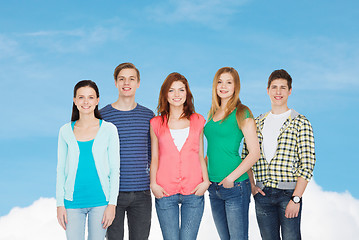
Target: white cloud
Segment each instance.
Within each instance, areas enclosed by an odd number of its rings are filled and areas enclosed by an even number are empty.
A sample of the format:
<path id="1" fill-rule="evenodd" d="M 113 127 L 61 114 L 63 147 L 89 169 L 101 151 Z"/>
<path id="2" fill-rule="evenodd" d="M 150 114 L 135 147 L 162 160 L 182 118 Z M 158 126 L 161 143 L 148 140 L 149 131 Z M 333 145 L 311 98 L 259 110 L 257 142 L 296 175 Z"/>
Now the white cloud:
<path id="1" fill-rule="evenodd" d="M 198 23 L 212 27 L 216 27 L 223 26 L 227 21 L 230 16 L 238 12 L 238 10 L 236 7 L 240 6 L 249 1 L 247 0 L 229 0 L 225 1 L 215 0 L 191 0 L 177 1 L 171 0 L 167 5 L 161 2 L 156 6 L 152 6 L 148 9 L 149 17 L 157 21 L 162 22 L 168 23 L 189 22 L 193 22 Z"/>
<path id="2" fill-rule="evenodd" d="M 359 200 L 352 197 L 349 192 L 341 193 L 324 191 L 313 180 L 308 186 L 307 190 L 304 196 L 304 205 L 302 219 L 302 238 L 308 240 L 316 240 L 320 239 L 333 240 L 339 239 L 354 240 L 359 234 Z M 36 240 L 49 239 L 56 240 L 65 239 L 65 233 L 60 227 L 57 222 L 56 215 L 55 199 L 41 198 L 30 206 L 25 208 L 15 208 L 11 210 L 9 214 L 0 218 L 0 240 Z M 207 198 L 205 211 L 199 232 L 198 239 L 212 240 L 219 239 L 211 215 L 208 197 Z M 259 232 L 255 217 L 254 204 L 251 204 L 250 211 L 250 239 L 260 239 Z M 153 218 L 150 239 L 155 240 L 162 238 L 155 210 L 153 208 Z"/>

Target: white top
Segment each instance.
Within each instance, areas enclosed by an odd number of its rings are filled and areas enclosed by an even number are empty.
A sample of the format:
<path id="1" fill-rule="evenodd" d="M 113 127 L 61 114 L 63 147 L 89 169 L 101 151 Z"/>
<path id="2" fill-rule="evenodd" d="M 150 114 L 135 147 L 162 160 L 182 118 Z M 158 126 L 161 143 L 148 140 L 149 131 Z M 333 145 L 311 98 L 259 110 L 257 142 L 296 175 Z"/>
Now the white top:
<path id="1" fill-rule="evenodd" d="M 270 112 L 266 118 L 264 122 L 264 125 L 262 133 L 263 137 L 263 148 L 265 157 L 268 163 L 272 160 L 275 155 L 277 147 L 278 144 L 277 139 L 280 133 L 280 130 L 284 123 L 286 119 L 290 116 L 291 112 L 291 109 L 281 114 L 273 114 Z"/>
<path id="2" fill-rule="evenodd" d="M 189 134 L 189 127 L 182 129 L 170 129 L 170 132 L 173 139 L 174 143 L 178 150 L 179 151 L 181 150 Z"/>

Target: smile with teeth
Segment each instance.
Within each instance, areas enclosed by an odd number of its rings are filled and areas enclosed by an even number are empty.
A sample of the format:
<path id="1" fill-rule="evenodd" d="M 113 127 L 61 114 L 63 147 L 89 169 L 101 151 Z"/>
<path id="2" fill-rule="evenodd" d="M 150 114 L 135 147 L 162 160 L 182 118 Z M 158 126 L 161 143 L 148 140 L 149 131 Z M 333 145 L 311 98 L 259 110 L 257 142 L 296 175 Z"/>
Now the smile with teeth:
<path id="1" fill-rule="evenodd" d="M 277 100 L 280 100 L 284 97 L 280 96 L 275 96 L 274 98 Z"/>
<path id="2" fill-rule="evenodd" d="M 227 90 L 220 90 L 220 92 L 224 94 L 230 92 Z"/>
<path id="3" fill-rule="evenodd" d="M 121 88 L 125 91 L 130 91 L 132 89 L 129 87 L 128 87 Z"/>
<path id="4" fill-rule="evenodd" d="M 179 102 L 183 99 L 181 98 L 173 98 L 172 100 L 175 102 Z"/>
<path id="5" fill-rule="evenodd" d="M 91 107 L 89 106 L 82 106 L 83 109 L 89 109 Z"/>

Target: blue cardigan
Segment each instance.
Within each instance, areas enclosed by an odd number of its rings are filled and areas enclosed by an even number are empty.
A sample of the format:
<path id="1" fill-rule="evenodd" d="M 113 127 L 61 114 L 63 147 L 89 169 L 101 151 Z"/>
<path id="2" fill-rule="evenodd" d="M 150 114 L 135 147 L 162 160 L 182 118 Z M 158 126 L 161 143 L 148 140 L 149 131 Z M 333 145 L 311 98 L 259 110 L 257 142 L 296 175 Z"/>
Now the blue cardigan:
<path id="1" fill-rule="evenodd" d="M 92 151 L 96 167 L 103 191 L 109 204 L 116 205 L 119 192 L 119 171 L 120 161 L 119 138 L 116 126 L 109 122 L 103 121 L 94 140 Z M 70 122 L 60 128 L 58 142 L 58 156 L 57 173 L 56 194 L 57 206 L 64 206 L 64 199 L 71 201 L 73 200 L 73 194 L 80 152 L 77 141 L 72 129 Z"/>

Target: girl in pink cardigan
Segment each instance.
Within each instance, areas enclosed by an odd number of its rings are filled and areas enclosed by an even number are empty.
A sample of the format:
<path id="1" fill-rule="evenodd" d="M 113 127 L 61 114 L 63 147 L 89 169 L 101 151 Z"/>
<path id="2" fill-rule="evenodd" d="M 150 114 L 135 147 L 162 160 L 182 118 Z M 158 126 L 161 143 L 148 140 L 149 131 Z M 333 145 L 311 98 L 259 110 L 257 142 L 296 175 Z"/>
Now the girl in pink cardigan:
<path id="1" fill-rule="evenodd" d="M 162 233 L 164 239 L 179 240 L 192 240 L 196 239 L 204 208 L 204 194 L 210 184 L 208 177 L 207 168 L 204 160 L 203 145 L 203 128 L 205 120 L 202 116 L 194 112 L 193 98 L 186 78 L 182 75 L 178 73 L 171 73 L 165 80 L 161 88 L 157 110 L 159 115 L 151 120 L 151 141 L 152 159 L 150 171 L 151 189 L 155 197 L 155 205 Z"/>

